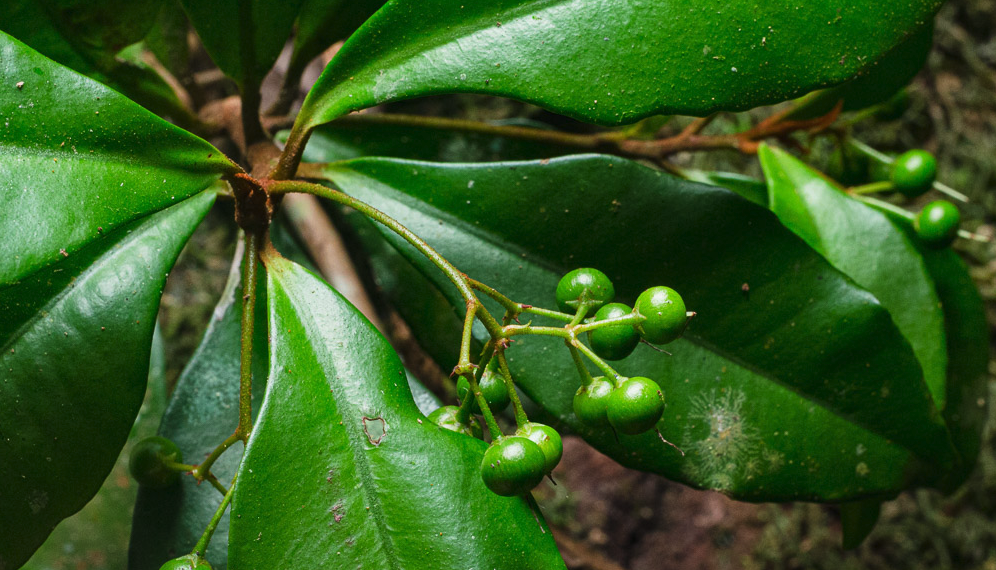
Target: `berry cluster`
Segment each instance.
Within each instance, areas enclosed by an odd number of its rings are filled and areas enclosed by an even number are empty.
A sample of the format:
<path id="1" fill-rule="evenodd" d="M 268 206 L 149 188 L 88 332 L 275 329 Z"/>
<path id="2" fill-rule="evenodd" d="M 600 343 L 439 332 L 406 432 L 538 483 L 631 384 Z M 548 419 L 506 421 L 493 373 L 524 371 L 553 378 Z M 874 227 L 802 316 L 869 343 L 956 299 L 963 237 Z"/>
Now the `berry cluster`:
<path id="1" fill-rule="evenodd" d="M 444 406 L 430 414 L 429 419 L 443 428 L 474 437 L 482 437 L 483 427 L 475 415 L 482 413 L 494 439 L 482 459 L 482 479 L 489 489 L 499 495 L 512 496 L 526 493 L 551 472 L 561 459 L 563 449 L 560 435 L 552 427 L 528 420 L 518 399 L 504 353 L 510 336 L 521 334 L 543 334 L 562 337 L 572 353 L 581 377 L 581 385 L 573 400 L 575 414 L 582 424 L 595 428 L 609 427 L 619 434 L 634 435 L 653 430 L 662 417 L 665 406 L 663 392 L 657 383 L 646 377 L 623 377 L 606 362 L 620 360 L 630 355 L 641 341 L 652 344 L 667 344 L 681 336 L 690 316 L 680 295 L 671 288 L 660 286 L 651 288 L 640 294 L 633 308 L 613 301 L 615 290 L 611 281 L 603 272 L 590 268 L 581 268 L 567 273 L 556 286 L 556 300 L 559 312 L 514 303 L 481 284 L 476 286 L 504 304 L 509 311 L 497 337 L 494 332 L 482 358 L 486 363 L 480 374 L 461 374 L 456 386 L 460 406 Z M 509 324 L 523 311 L 567 321 L 563 327 L 545 327 Z M 513 405 L 517 429 L 513 435 L 503 435 L 491 415 L 504 409 Z M 587 357 L 605 374 L 594 379 L 581 359 Z M 590 348 L 578 340 L 587 333 Z"/>

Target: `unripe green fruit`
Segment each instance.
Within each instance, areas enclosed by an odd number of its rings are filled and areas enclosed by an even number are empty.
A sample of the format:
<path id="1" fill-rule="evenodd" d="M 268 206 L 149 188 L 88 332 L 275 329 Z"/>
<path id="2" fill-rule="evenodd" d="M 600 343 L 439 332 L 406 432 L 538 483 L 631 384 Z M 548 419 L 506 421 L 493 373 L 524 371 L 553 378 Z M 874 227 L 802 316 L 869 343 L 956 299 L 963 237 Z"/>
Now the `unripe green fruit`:
<path id="1" fill-rule="evenodd" d="M 683 300 L 679 294 L 671 288 L 663 286 L 657 286 L 646 290 L 638 297 L 634 307 L 636 311 L 646 319 L 635 326 L 637 331 L 647 342 L 655 344 L 666 344 L 680 337 L 684 330 L 687 321 L 686 308 Z"/>
<path id="2" fill-rule="evenodd" d="M 517 436 L 508 436 L 493 442 L 484 455 L 481 466 L 481 475 L 486 486 L 493 492 L 502 496 L 517 496 L 528 492 L 540 482 L 545 474 L 546 459 L 540 447 L 529 438 Z"/>
<path id="3" fill-rule="evenodd" d="M 205 560 L 195 555 L 191 554 L 168 561 L 159 570 L 212 570 L 211 565 Z"/>
<path id="4" fill-rule="evenodd" d="M 656 382 L 644 377 L 634 377 L 626 380 L 609 397 L 607 412 L 608 421 L 619 432 L 630 435 L 640 434 L 653 428 L 662 417 L 665 405 L 662 391 Z"/>
<path id="5" fill-rule="evenodd" d="M 510 403 L 510 398 L 502 376 L 492 365 L 497 359 L 492 359 L 479 382 L 480 389 L 492 412 L 497 413 L 505 409 Z M 468 380 L 461 376 L 457 383 L 457 396 L 461 402 L 468 398 L 475 400 L 471 405 L 474 414 L 482 413 L 472 392 Z"/>
<path id="6" fill-rule="evenodd" d="M 586 315 L 591 313 L 614 298 L 615 293 L 613 284 L 607 276 L 599 270 L 591 268 L 581 268 L 572 271 L 563 276 L 556 287 L 556 298 L 558 307 L 565 313 L 576 313 L 582 300 L 587 301 L 590 305 Z"/>
<path id="7" fill-rule="evenodd" d="M 544 473 L 551 473 L 563 457 L 563 446 L 560 434 L 553 428 L 544 424 L 533 422 L 527 422 L 517 429 L 515 435 L 528 438 L 539 446 L 545 458 Z"/>
<path id="8" fill-rule="evenodd" d="M 483 438 L 483 429 L 476 417 L 468 416 L 467 423 L 461 422 L 458 418 L 459 407 L 450 405 L 438 408 L 429 414 L 428 419 L 435 424 L 442 428 L 469 436 L 481 439 Z"/>
<path id="9" fill-rule="evenodd" d="M 600 327 L 589 332 L 589 342 L 593 351 L 604 359 L 612 361 L 620 360 L 630 355 L 639 343 L 640 336 L 632 324 L 620 324 Z M 633 312 L 630 307 L 621 303 L 610 303 L 600 308 L 594 316 L 594 320 L 598 321 L 625 316 Z"/>
<path id="10" fill-rule="evenodd" d="M 898 156 L 892 166 L 891 179 L 896 190 L 909 197 L 919 196 L 930 190 L 936 177 L 936 160 L 932 154 L 923 150 L 910 150 Z"/>
<path id="11" fill-rule="evenodd" d="M 924 207 L 914 220 L 914 227 L 918 237 L 926 244 L 931 247 L 940 248 L 946 247 L 952 243 L 957 236 L 961 218 L 958 208 L 953 204 L 945 200 L 939 200 L 930 203 Z"/>
<path id="12" fill-rule="evenodd" d="M 595 377 L 590 385 L 579 387 L 573 399 L 573 408 L 576 416 L 584 424 L 594 427 L 608 425 L 607 408 L 609 398 L 614 388 L 613 384 L 602 377 Z"/>
<path id="13" fill-rule="evenodd" d="M 150 488 L 159 489 L 168 487 L 178 482 L 181 473 L 166 466 L 166 461 L 177 463 L 182 463 L 182 454 L 174 442 L 162 437 L 154 436 L 142 440 L 135 445 L 130 454 L 129 463 L 129 471 L 140 485 Z"/>

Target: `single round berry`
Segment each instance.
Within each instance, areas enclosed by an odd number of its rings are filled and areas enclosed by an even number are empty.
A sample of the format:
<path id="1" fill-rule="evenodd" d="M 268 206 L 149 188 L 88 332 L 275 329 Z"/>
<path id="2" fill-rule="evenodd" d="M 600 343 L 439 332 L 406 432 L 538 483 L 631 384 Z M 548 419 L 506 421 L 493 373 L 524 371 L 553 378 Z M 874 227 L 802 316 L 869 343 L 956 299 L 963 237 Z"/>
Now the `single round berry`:
<path id="1" fill-rule="evenodd" d="M 553 428 L 544 424 L 533 422 L 527 422 L 517 429 L 514 435 L 528 438 L 539 446 L 545 457 L 544 472 L 549 474 L 553 470 L 560 461 L 563 454 L 563 446 L 560 434 Z"/>
<path id="2" fill-rule="evenodd" d="M 566 313 L 576 313 L 581 302 L 589 302 L 589 309 L 585 314 L 589 314 L 613 299 L 615 294 L 614 287 L 610 279 L 599 270 L 591 268 L 581 268 L 572 271 L 563 276 L 556 287 L 556 298 L 559 309 Z"/>
<path id="3" fill-rule="evenodd" d="M 914 225 L 917 235 L 926 245 L 939 248 L 946 247 L 952 243 L 957 235 L 961 219 L 960 212 L 954 204 L 945 200 L 939 200 L 927 204 L 915 218 Z"/>
<path id="4" fill-rule="evenodd" d="M 479 382 L 480 389 L 492 412 L 497 413 L 505 409 L 510 404 L 510 397 L 501 374 L 489 364 Z M 472 392 L 468 380 L 461 376 L 457 383 L 457 396 L 461 402 L 468 398 L 475 400 L 471 405 L 474 414 L 482 413 Z M 493 364 L 496 359 L 492 359 Z"/>
<path id="5" fill-rule="evenodd" d="M 502 496 L 517 496 L 528 492 L 540 482 L 545 474 L 546 459 L 540 447 L 529 438 L 517 436 L 508 436 L 493 442 L 484 455 L 481 466 L 481 475 L 486 486 L 493 492 Z"/>
<path id="6" fill-rule="evenodd" d="M 591 347 L 597 355 L 607 360 L 613 361 L 620 360 L 630 355 L 638 344 L 640 337 L 632 324 L 617 324 L 604 326 L 590 331 L 588 336 Z M 598 310 L 593 317 L 596 322 L 613 318 L 622 317 L 631 313 L 632 309 L 623 303 L 609 303 Z"/>
<path id="7" fill-rule="evenodd" d="M 189 554 L 166 562 L 159 570 L 212 570 L 211 565 L 205 560 L 193 554 Z"/>
<path id="8" fill-rule="evenodd" d="M 923 150 L 910 150 L 898 156 L 892 166 L 891 179 L 894 186 L 897 191 L 909 197 L 919 196 L 931 189 L 936 176 L 937 164 L 933 155 Z"/>
<path id="9" fill-rule="evenodd" d="M 616 430 L 622 433 L 632 435 L 643 433 L 653 428 L 663 415 L 664 407 L 664 399 L 663 394 L 658 384 L 649 378 L 641 377 L 634 377 L 626 380 L 612 393 L 608 401 L 607 412 L 608 421 Z"/>
<path id="10" fill-rule="evenodd" d="M 429 414 L 428 419 L 439 427 L 479 439 L 483 439 L 483 430 L 477 418 L 469 416 L 467 422 L 460 422 L 458 415 L 459 407 L 450 405 L 438 408 Z"/>
<path id="11" fill-rule="evenodd" d="M 174 442 L 162 437 L 155 436 L 144 439 L 137 443 L 130 453 L 129 466 L 130 473 L 140 485 L 150 488 L 160 489 L 168 487 L 176 483 L 180 478 L 180 472 L 167 466 L 166 462 L 182 463 L 182 454 Z"/>
<path id="12" fill-rule="evenodd" d="M 573 400 L 573 408 L 576 416 L 584 424 L 594 427 L 608 425 L 607 408 L 609 397 L 613 391 L 614 385 L 603 377 L 597 377 L 587 386 L 582 385 L 577 391 Z"/>
<path id="13" fill-rule="evenodd" d="M 685 303 L 677 292 L 670 288 L 663 286 L 657 286 L 646 290 L 638 297 L 634 307 L 635 311 L 646 319 L 634 326 L 640 336 L 648 342 L 655 344 L 666 344 L 678 338 L 684 330 L 687 320 Z"/>

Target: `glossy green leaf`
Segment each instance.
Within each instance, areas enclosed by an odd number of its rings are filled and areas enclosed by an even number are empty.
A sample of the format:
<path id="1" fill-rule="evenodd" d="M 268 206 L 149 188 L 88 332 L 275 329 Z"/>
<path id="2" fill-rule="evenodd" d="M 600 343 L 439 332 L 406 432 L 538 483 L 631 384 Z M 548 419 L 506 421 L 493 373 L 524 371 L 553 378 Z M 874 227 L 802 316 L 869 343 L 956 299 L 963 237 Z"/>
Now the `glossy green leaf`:
<path id="1" fill-rule="evenodd" d="M 182 201 L 205 188 L 221 174 L 238 168 L 208 143 L 160 119 L 105 86 L 58 65 L 5 34 L 0 36 L 0 235 L 12 237 L 0 243 L 0 286 L 14 283 L 45 266 L 75 255 L 85 246 L 129 222 Z"/>
<path id="2" fill-rule="evenodd" d="M 262 568 L 279 559 L 300 568 L 452 568 L 455 562 L 466 568 L 534 569 L 565 568 L 547 528 L 522 498 L 502 498 L 487 491 L 478 473 L 485 442 L 435 427 L 415 408 L 399 358 L 371 324 L 319 279 L 290 261 L 270 255 L 267 260 L 271 350 L 267 396 L 248 446 L 232 505 L 229 554 L 232 568 Z"/>
<path id="3" fill-rule="evenodd" d="M 910 343 L 923 371 L 923 377 L 938 409 L 944 410 L 946 398 L 945 384 L 947 359 L 943 312 L 931 277 L 919 252 L 906 234 L 883 213 L 849 197 L 821 174 L 784 151 L 762 145 L 759 156 L 768 184 L 770 207 L 785 225 L 823 255 L 837 268 L 874 294 L 889 311 L 899 329 Z"/>
<path id="4" fill-rule="evenodd" d="M 155 434 L 156 427 L 168 401 L 165 374 L 165 348 L 157 326 L 153 337 L 146 395 L 127 441 L 112 469 L 94 498 L 79 512 L 61 522 L 21 570 L 58 570 L 72 568 L 85 568 L 89 570 L 120 570 L 126 567 L 128 538 L 131 525 L 131 512 L 135 502 L 138 486 L 129 473 L 129 453 L 134 444 L 144 438 Z"/>
<path id="5" fill-rule="evenodd" d="M 673 357 L 642 347 L 619 365 L 623 374 L 651 376 L 665 389 L 668 407 L 660 428 L 666 438 L 686 450 L 685 458 L 663 445 L 653 433 L 633 438 L 578 425 L 570 405 L 579 381 L 561 341 L 534 337 L 515 343 L 509 354 L 513 371 L 522 389 L 556 419 L 582 434 L 599 449 L 624 464 L 750 500 L 812 499 L 829 501 L 871 495 L 889 495 L 916 477 L 917 455 L 940 471 L 954 461 L 946 431 L 925 387 L 915 355 L 882 306 L 781 225 L 771 213 L 727 191 L 680 180 L 621 159 L 601 156 L 580 156 L 536 162 L 489 165 L 443 165 L 384 159 L 361 159 L 328 167 L 326 174 L 343 189 L 400 219 L 469 275 L 490 284 L 519 301 L 550 307 L 556 283 L 566 270 L 585 265 L 601 268 L 614 280 L 620 301 L 630 302 L 646 287 L 663 283 L 676 288 L 697 314 L 684 338 L 669 346 Z M 425 260 L 389 236 L 408 257 L 448 293 L 454 290 Z"/>
<path id="6" fill-rule="evenodd" d="M 133 2 L 114 0 L 85 1 L 75 0 L 64 1 L 8 0 L 0 4 L 0 30 L 13 36 L 46 56 L 76 71 L 112 87 L 154 112 L 182 122 L 193 121 L 193 115 L 179 100 L 172 88 L 153 70 L 141 62 L 127 61 L 119 57 L 119 51 L 127 45 L 139 41 L 145 34 L 154 20 L 148 15 L 158 13 L 161 0 L 144 0 Z"/>
<path id="7" fill-rule="evenodd" d="M 157 433 L 175 442 L 188 462 L 197 463 L 234 432 L 238 422 L 238 408 L 242 295 L 240 247 L 227 284 L 200 345 L 181 375 Z M 141 488 L 135 508 L 128 559 L 128 570 L 157 570 L 165 562 L 192 549 L 221 502 L 221 494 L 208 484 L 198 485 L 192 477 L 182 477 L 180 485 L 160 490 Z M 254 348 L 254 410 L 258 411 L 264 390 L 267 367 L 265 280 L 261 273 L 258 286 Z M 206 557 L 216 570 L 227 569 L 228 515 L 219 525 Z M 242 444 L 238 441 L 214 465 L 212 471 L 226 486 L 237 470 L 242 453 Z"/>
<path id="8" fill-rule="evenodd" d="M 182 246 L 215 199 L 212 193 L 202 193 L 146 220 L 124 226 L 59 263 L 38 271 L 18 284 L 0 288 L 0 399 L 5 405 L 0 418 L 0 536 L 4 537 L 0 567 L 18 568 L 44 540 L 59 521 L 79 510 L 97 491 L 119 454 L 145 393 L 151 340 L 161 292 L 168 272 Z"/>
<path id="9" fill-rule="evenodd" d="M 263 78 L 275 62 L 290 35 L 303 0 L 216 0 L 208 2 L 201 0 L 180 0 L 209 55 L 218 67 L 236 82 L 243 91 L 258 90 Z"/>
<path id="10" fill-rule="evenodd" d="M 842 111 L 853 111 L 863 109 L 886 101 L 911 81 L 925 64 L 933 43 L 933 22 L 926 26 L 887 54 L 879 61 L 862 72 L 855 78 L 838 86 L 815 93 L 801 102 L 800 106 L 787 116 L 787 120 L 802 120 L 821 116 L 831 111 L 839 102 L 843 100 Z"/>
<path id="11" fill-rule="evenodd" d="M 654 114 L 706 114 L 720 110 L 741 110 L 776 102 L 843 81 L 870 66 L 929 21 L 942 2 L 935 0 L 904 0 L 896 2 L 814 2 L 796 5 L 775 2 L 684 0 L 598 2 L 591 0 L 413 0 L 390 2 L 349 39 L 325 71 L 305 101 L 297 123 L 302 130 L 379 103 L 439 93 L 466 92 L 507 96 L 535 103 L 562 114 L 600 124 L 626 124 Z"/>

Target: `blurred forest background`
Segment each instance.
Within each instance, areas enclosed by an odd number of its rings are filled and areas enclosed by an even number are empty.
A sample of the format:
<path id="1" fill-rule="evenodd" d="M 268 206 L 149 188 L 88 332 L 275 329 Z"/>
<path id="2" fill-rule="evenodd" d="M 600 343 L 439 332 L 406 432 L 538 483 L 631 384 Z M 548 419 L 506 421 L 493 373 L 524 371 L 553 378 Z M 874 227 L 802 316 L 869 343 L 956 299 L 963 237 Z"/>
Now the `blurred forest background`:
<path id="1" fill-rule="evenodd" d="M 884 505 L 878 526 L 860 548 L 849 552 L 841 551 L 839 520 L 834 507 L 807 504 L 759 505 L 734 502 L 717 493 L 695 491 L 656 476 L 626 470 L 573 437 L 565 437 L 565 458 L 554 474 L 558 485 L 545 483 L 535 491 L 570 568 L 594 570 L 700 570 L 907 569 L 996 570 L 996 408 L 990 406 L 982 453 L 975 474 L 958 492 L 946 497 L 930 490 L 907 493 Z M 964 228 L 993 237 L 996 206 L 996 5 L 993 0 L 957 0 L 944 6 L 937 20 L 934 49 L 925 68 L 908 89 L 911 107 L 898 119 L 886 121 L 872 118 L 855 125 L 853 135 L 881 151 L 896 153 L 921 147 L 937 154 L 940 180 L 970 196 L 971 203 L 963 208 Z M 134 440 L 154 433 L 172 384 L 197 345 L 226 280 L 234 235 L 231 212 L 217 207 L 188 246 L 172 275 L 164 297 L 147 401 L 133 431 Z M 75 517 L 64 522 L 25 568 L 32 570 L 120 570 L 126 568 L 131 511 L 137 487 L 127 474 L 127 448 L 97 498 Z M 525 117 L 580 131 L 591 129 L 524 104 L 475 96 L 448 96 L 396 104 L 389 110 L 483 120 Z M 989 324 L 996 327 L 996 244 L 959 240 L 955 245 L 971 266 L 974 278 L 986 301 Z M 452 384 L 422 356 L 399 319 L 383 306 L 392 338 L 414 372 L 442 397 L 452 396 Z M 676 165 L 761 175 L 755 158 L 724 151 L 675 156 Z M 708 132 L 733 132 L 772 112 L 761 108 L 747 114 L 723 116 L 711 124 Z M 264 104 L 275 99 L 285 58 L 265 84 Z M 223 90 L 232 89 L 206 70 L 198 78 Z M 990 360 L 990 402 L 996 394 L 996 361 Z M 829 155 L 824 141 L 813 146 L 813 156 Z M 306 82 L 316 79 L 320 62 L 306 73 Z M 676 119 L 670 124 L 676 133 L 687 121 Z M 230 142 L 213 140 L 223 151 Z M 211 64 L 200 51 L 205 70 Z"/>

